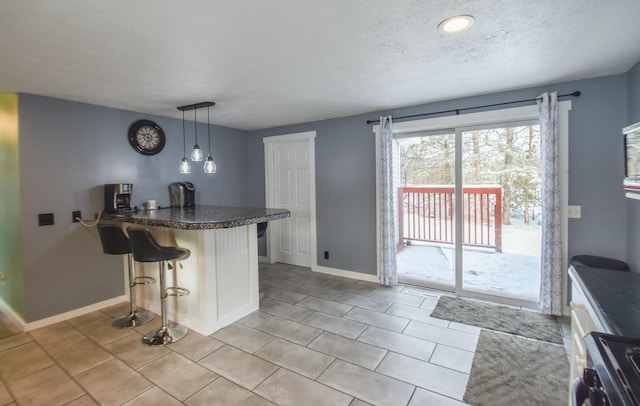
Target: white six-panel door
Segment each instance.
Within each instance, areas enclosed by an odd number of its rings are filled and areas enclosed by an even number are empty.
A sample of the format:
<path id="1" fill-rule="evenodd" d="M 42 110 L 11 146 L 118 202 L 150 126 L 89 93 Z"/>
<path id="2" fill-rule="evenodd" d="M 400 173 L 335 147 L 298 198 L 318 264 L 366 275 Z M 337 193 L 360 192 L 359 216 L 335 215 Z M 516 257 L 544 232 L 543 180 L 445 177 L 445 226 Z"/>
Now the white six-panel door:
<path id="1" fill-rule="evenodd" d="M 313 167 L 312 147 L 313 137 L 309 137 L 310 133 L 265 138 L 267 202 L 269 207 L 282 208 L 289 210 L 291 214 L 289 218 L 270 223 L 269 241 L 271 258 L 271 262 L 279 262 L 308 267 L 312 267 L 312 257 L 315 253 L 315 227 L 313 202 L 315 193 L 312 188 L 314 174 Z M 304 134 L 308 135 L 301 138 Z"/>

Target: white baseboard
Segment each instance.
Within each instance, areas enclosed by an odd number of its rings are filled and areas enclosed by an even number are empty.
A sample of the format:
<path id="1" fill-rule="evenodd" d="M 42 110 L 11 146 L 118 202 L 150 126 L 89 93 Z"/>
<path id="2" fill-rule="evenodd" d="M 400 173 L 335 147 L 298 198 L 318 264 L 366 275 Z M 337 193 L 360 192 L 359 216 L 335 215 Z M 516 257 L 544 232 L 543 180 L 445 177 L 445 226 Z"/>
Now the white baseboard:
<path id="1" fill-rule="evenodd" d="M 312 267 L 312 272 L 315 272 L 327 274 L 349 278 L 354 279 L 362 280 L 376 283 L 380 283 L 379 282 L 377 275 L 365 274 L 358 272 L 351 271 L 334 268 L 319 266 Z"/>
<path id="2" fill-rule="evenodd" d="M 25 331 L 24 329 L 25 321 L 0 297 L 0 311 L 8 317 L 15 324 L 21 327 L 21 331 Z"/>
<path id="3" fill-rule="evenodd" d="M 32 322 L 27 323 L 20 317 L 0 298 L 0 307 L 21 326 L 22 331 L 26 332 L 53 324 L 89 313 L 98 310 L 130 300 L 126 294 L 121 296 L 103 301 L 87 306 L 67 312 Z"/>

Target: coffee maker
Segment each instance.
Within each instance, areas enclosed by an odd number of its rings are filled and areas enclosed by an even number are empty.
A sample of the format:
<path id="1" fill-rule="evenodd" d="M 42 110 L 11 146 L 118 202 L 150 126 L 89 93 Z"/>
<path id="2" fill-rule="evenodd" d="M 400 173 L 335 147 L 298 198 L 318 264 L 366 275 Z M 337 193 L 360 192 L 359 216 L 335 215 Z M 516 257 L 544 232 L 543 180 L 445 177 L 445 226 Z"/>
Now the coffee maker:
<path id="1" fill-rule="evenodd" d="M 104 211 L 108 213 L 119 213 L 132 212 L 131 199 L 133 185 L 129 183 L 121 183 L 119 184 L 105 184 L 104 187 L 105 207 Z"/>
<path id="2" fill-rule="evenodd" d="M 174 182 L 169 185 L 170 203 L 172 207 L 195 207 L 195 185 L 190 182 Z"/>

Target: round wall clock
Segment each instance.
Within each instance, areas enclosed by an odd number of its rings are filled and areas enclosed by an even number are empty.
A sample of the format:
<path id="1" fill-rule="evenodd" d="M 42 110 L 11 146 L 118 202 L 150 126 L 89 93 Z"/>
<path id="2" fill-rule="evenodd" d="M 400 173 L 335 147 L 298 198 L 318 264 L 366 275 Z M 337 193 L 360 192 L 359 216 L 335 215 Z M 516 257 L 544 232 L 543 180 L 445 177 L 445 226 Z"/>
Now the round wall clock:
<path id="1" fill-rule="evenodd" d="M 154 122 L 149 120 L 138 120 L 129 127 L 128 138 L 130 144 L 134 150 L 143 155 L 154 155 L 159 153 L 165 147 L 165 134 L 161 127 Z"/>

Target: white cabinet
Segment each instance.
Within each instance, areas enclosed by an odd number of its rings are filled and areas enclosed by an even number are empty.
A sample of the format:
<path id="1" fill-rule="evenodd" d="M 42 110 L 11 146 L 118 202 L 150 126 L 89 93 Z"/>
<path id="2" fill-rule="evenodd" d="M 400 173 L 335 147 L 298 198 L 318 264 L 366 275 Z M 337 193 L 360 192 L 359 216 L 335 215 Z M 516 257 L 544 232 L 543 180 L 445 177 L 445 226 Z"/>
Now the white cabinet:
<path id="1" fill-rule="evenodd" d="M 572 300 L 571 305 L 571 349 L 570 378 L 572 383 L 578 377 L 582 377 L 582 372 L 587 365 L 587 358 L 584 337 L 588 333 L 596 330 L 593 321 L 584 305 L 576 303 Z"/>
<path id="2" fill-rule="evenodd" d="M 570 382 L 573 382 L 577 377 L 581 377 L 584 369 L 587 365 L 587 357 L 584 336 L 589 333 L 594 331 L 599 332 L 611 333 L 610 329 L 598 319 L 590 304 L 587 300 L 585 294 L 576 282 L 572 281 L 571 321 L 571 345 Z"/>

